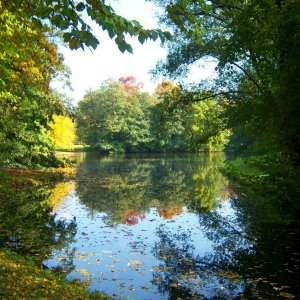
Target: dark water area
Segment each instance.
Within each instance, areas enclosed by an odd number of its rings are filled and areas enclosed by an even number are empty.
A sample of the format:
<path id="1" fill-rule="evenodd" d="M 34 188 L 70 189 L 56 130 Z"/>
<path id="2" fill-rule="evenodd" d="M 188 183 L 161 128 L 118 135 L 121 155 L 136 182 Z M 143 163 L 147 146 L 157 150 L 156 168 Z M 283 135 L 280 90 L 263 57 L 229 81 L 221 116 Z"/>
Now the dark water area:
<path id="1" fill-rule="evenodd" d="M 93 153 L 73 154 L 78 163 L 75 180 L 67 182 L 61 182 L 50 188 L 41 188 L 14 195 L 6 194 L 11 198 L 1 199 L 0 244 L 21 253 L 34 255 L 36 259 L 51 269 L 65 274 L 68 279 L 78 279 L 87 283 L 89 290 L 99 290 L 114 298 L 147 299 L 291 299 L 299 297 L 299 281 L 300 250 L 299 220 L 295 220 L 281 205 L 235 186 L 219 171 L 226 157 L 222 154 L 173 154 L 144 154 L 103 156 Z M 35 199 L 39 199 L 39 205 L 35 204 Z"/>

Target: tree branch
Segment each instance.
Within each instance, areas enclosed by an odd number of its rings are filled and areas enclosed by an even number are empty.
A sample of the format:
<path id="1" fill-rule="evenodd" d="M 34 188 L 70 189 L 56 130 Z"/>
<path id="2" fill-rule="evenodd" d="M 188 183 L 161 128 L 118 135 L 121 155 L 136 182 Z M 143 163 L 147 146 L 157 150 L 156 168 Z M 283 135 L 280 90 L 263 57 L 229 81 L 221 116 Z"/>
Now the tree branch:
<path id="1" fill-rule="evenodd" d="M 229 61 L 230 64 L 232 64 L 242 71 L 249 79 L 249 80 L 253 82 L 253 83 L 264 96 L 265 93 L 263 89 L 258 83 L 246 69 L 242 67 L 238 64 L 232 61 Z"/>
<path id="2" fill-rule="evenodd" d="M 193 99 L 191 96 L 195 95 L 197 93 L 193 93 L 191 92 L 187 94 L 186 95 L 184 98 L 188 102 L 195 102 L 207 100 L 207 99 L 212 98 L 219 96 L 227 96 L 231 94 L 245 94 L 244 92 L 238 91 L 231 90 L 223 92 L 208 95 L 204 95 L 201 97 L 197 99 Z M 198 93 L 197 95 L 199 95 Z"/>

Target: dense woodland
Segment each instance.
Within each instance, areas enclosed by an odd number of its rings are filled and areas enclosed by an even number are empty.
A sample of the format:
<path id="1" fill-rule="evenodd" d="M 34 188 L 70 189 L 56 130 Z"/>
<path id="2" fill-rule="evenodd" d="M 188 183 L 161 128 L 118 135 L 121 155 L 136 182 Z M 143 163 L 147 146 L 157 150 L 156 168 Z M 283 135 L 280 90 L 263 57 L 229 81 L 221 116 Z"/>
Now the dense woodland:
<path id="1" fill-rule="evenodd" d="M 182 91 L 178 86 L 166 81 L 159 85 L 154 95 L 141 92 L 135 78 L 127 76 L 126 81 L 119 80 L 119 82 L 108 81 L 102 84 L 99 90 L 89 92 L 79 104 L 77 112 L 77 130 L 80 141 L 98 149 L 102 152 L 152 152 L 185 151 L 193 152 L 204 151 L 222 151 L 228 142 L 230 133 L 223 124 L 222 114 L 223 110 L 221 104 L 217 103 L 211 98 L 198 103 L 181 103 Z"/>
<path id="2" fill-rule="evenodd" d="M 152 0 L 165 11 L 160 17 L 160 23 L 166 30 L 146 30 L 136 21 L 129 21 L 115 14 L 112 8 L 104 1 L 44 0 L 2 1 L 0 3 L 0 102 L 0 153 L 1 165 L 22 167 L 57 166 L 62 163 L 54 156 L 54 148 L 70 147 L 74 142 L 86 144 L 104 152 L 220 151 L 226 148 L 236 155 L 253 156 L 259 157 L 262 166 L 274 180 L 286 179 L 290 182 L 295 181 L 299 173 L 300 150 L 299 89 L 300 2 L 292 0 L 239 1 L 235 0 L 198 1 L 186 0 L 168 1 Z M 82 17 L 84 13 L 114 39 L 121 52 L 133 50 L 126 40 L 126 34 L 137 37 L 141 44 L 147 39 L 159 39 L 168 50 L 167 59 L 158 64 L 152 74 L 165 76 L 166 80 L 158 86 L 155 95 L 144 94 L 135 79 L 130 77 L 102 83 L 98 90 L 88 92 L 74 111 L 66 100 L 50 88 L 51 79 L 58 78 L 67 82 L 68 71 L 57 49 L 58 43 L 67 43 L 71 49 L 84 48 L 96 48 L 100 43 Z M 183 87 L 174 83 L 187 74 L 189 66 L 203 60 L 214 60 L 217 64 L 218 77 L 214 80 L 197 86 Z M 67 146 L 60 141 L 68 141 Z M 75 124 L 77 133 L 75 138 Z"/>

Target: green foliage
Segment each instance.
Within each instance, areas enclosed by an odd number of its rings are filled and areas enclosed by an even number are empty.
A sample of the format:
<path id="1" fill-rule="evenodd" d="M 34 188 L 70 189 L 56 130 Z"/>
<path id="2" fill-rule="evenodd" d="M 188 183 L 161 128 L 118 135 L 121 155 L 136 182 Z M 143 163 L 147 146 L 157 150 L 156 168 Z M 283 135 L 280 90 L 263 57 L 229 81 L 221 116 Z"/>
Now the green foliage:
<path id="1" fill-rule="evenodd" d="M 193 94 L 182 90 L 177 86 L 173 85 L 169 82 L 165 82 L 157 88 L 157 93 L 159 102 L 155 108 L 156 112 L 157 133 L 163 149 L 169 150 L 186 151 L 190 151 L 194 152 L 201 151 L 209 152 L 216 151 L 223 151 L 229 141 L 230 131 L 226 129 L 226 120 L 224 116 L 222 103 L 218 103 L 213 100 L 208 98 L 197 103 Z"/>
<path id="2" fill-rule="evenodd" d="M 193 136 L 192 138 L 193 148 L 208 152 L 217 151 L 223 151 L 225 147 L 229 141 L 230 131 L 225 128 L 226 124 L 222 115 L 223 108 L 213 100 L 208 99 L 192 105 L 194 113 L 193 125 L 192 126 Z"/>
<path id="3" fill-rule="evenodd" d="M 66 1 L 44 0 L 15 0 L 17 1 L 3 0 L 2 7 L 12 12 L 31 19 L 37 26 L 43 27 L 43 24 L 49 24 L 62 32 L 64 42 L 68 43 L 71 49 L 76 49 L 80 48 L 84 49 L 85 46 L 96 49 L 100 42 L 93 33 L 89 24 L 93 22 L 103 30 L 107 32 L 110 38 L 114 40 L 121 52 L 129 51 L 131 54 L 134 50 L 126 40 L 126 34 L 137 37 L 142 45 L 146 39 L 156 40 L 158 37 L 163 41 L 167 39 L 172 39 L 170 34 L 159 29 L 145 30 L 137 20 L 130 21 L 116 14 L 111 6 L 106 4 L 104 0 L 85 0 L 81 1 L 71 0 Z"/>
<path id="4" fill-rule="evenodd" d="M 156 97 L 140 92 L 135 86 L 113 82 L 105 82 L 99 90 L 88 93 L 79 104 L 77 117 L 78 129 L 78 135 L 82 142 L 97 147 L 104 152 L 140 152 L 153 151 L 157 152 L 176 151 L 222 151 L 228 142 L 229 131 L 225 129 L 222 123 L 222 106 L 211 100 L 207 100 L 199 104 L 182 104 L 181 99 L 185 96 L 180 88 L 169 83 L 163 83 L 158 87 Z"/>
<path id="5" fill-rule="evenodd" d="M 39 0 L 11 1 L 5 0 L 0 2 L 0 112 L 1 116 L 0 125 L 0 157 L 1 165 L 8 165 L 32 167 L 59 165 L 53 154 L 51 148 L 53 144 L 48 134 L 50 121 L 54 114 L 73 114 L 72 108 L 49 88 L 51 80 L 58 75 L 67 75 L 62 58 L 58 53 L 56 44 L 59 34 L 72 50 L 86 46 L 94 49 L 98 46 L 99 42 L 91 32 L 91 28 L 82 17 L 84 15 L 108 33 L 122 52 L 126 51 L 133 52 L 132 48 L 126 41 L 125 34 L 136 36 L 142 43 L 146 40 L 159 38 L 163 41 L 171 35 L 160 30 L 146 30 L 136 21 L 129 21 L 115 14 L 111 6 L 100 0 L 73 1 Z M 131 146 L 135 147 L 144 137 L 142 132 L 135 140 Z M 111 145 L 104 145 L 103 148 L 111 149 Z M 55 146 L 63 147 L 66 145 L 56 144 Z"/>
<path id="6" fill-rule="evenodd" d="M 48 134 L 48 121 L 53 114 L 63 111 L 63 104 L 61 99 L 49 89 L 49 85 L 50 81 L 55 75 L 64 70 L 61 57 L 58 55 L 56 46 L 48 41 L 47 36 L 48 32 L 44 29 L 38 27 L 31 21 L 14 14 L 3 8 L 0 13 L 0 21 L 1 25 L 0 36 L 0 62 L 1 66 L 0 75 L 0 111 L 1 115 L 0 124 L 0 157 L 1 163 L 7 165 L 28 166 L 59 164 L 49 149 L 51 144 Z"/>
<path id="7" fill-rule="evenodd" d="M 83 100 L 79 103 L 77 116 L 78 132 L 79 139 L 85 143 L 97 147 L 104 152 L 112 152 L 139 151 L 143 146 L 151 141 L 150 130 L 150 124 L 149 115 L 147 111 L 150 107 L 151 103 L 151 97 L 147 94 L 136 92 L 127 92 L 124 86 L 119 83 L 113 82 L 105 82 L 99 90 L 86 94 Z"/>
<path id="8" fill-rule="evenodd" d="M 247 150 L 257 154 L 266 154 L 275 161 L 280 155 L 281 168 L 293 168 L 293 177 L 297 178 L 299 171 L 300 140 L 299 135 L 300 124 L 299 120 L 300 102 L 297 88 L 300 84 L 298 73 L 299 68 L 300 22 L 300 2 L 291 0 L 285 1 L 258 1 L 254 0 L 248 1 L 231 0 L 227 1 L 203 1 L 183 0 L 169 1 L 154 0 L 157 4 L 163 7 L 165 12 L 160 21 L 173 30 L 174 40 L 166 43 L 169 52 L 166 60 L 158 65 L 156 72 L 175 77 L 187 74 L 189 65 L 204 59 L 213 59 L 217 64 L 218 78 L 206 88 L 218 98 L 225 96 L 228 100 L 226 110 L 229 128 L 234 128 L 234 133 L 239 133 L 243 140 L 238 141 L 236 135 L 234 143 L 247 145 Z M 200 100 L 207 97 L 199 97 Z"/>

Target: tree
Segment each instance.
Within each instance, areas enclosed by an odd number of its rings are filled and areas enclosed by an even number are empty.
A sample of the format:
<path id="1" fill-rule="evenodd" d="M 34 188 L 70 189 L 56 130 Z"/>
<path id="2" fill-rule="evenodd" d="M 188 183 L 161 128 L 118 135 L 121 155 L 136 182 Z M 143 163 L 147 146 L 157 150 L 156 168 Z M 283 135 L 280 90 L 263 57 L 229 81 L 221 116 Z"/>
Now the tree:
<path id="1" fill-rule="evenodd" d="M 162 41 L 170 38 L 170 34 L 159 29 L 149 30 L 144 29 L 137 20 L 130 21 L 116 14 L 111 6 L 106 4 L 104 0 L 81 0 L 83 1 L 72 0 L 59 1 L 53 0 L 15 0 L 17 1 L 3 0 L 1 7 L 11 12 L 25 17 L 31 19 L 34 23 L 43 28 L 47 24 L 51 24 L 53 27 L 62 31 L 64 42 L 68 43 L 71 49 L 76 49 L 80 48 L 84 49 L 84 46 L 95 48 L 100 44 L 98 40 L 91 31 L 90 21 L 94 22 L 101 28 L 109 34 L 110 38 L 114 40 L 121 51 L 133 52 L 132 47 L 126 41 L 125 34 L 138 37 L 139 42 L 143 44 L 145 40 L 150 39 L 155 40 L 159 37 Z M 83 18 L 84 13 L 89 21 L 87 21 Z"/>
<path id="2" fill-rule="evenodd" d="M 76 137 L 75 130 L 75 125 L 71 118 L 67 116 L 54 114 L 52 117 L 53 121 L 52 120 L 49 124 L 50 130 L 50 135 L 53 147 L 56 149 L 71 149 L 73 148 Z"/>
<path id="3" fill-rule="evenodd" d="M 117 82 L 105 82 L 99 90 L 93 91 L 85 95 L 84 99 L 79 103 L 77 116 L 78 130 L 78 135 L 81 140 L 88 144 L 99 147 L 101 151 L 110 152 L 125 152 L 138 151 L 144 149 L 145 145 L 151 142 L 152 138 L 150 132 L 150 120 L 147 112 L 147 108 L 150 104 L 151 98 L 147 93 L 132 92 L 128 93 L 123 85 Z"/>
<path id="4" fill-rule="evenodd" d="M 298 34 L 300 23 L 300 1 L 275 1 L 271 0 L 261 1 L 252 0 L 248 1 L 226 0 L 200 1 L 186 0 L 166 1 L 156 0 L 155 2 L 164 8 L 165 13 L 160 20 L 173 31 L 174 40 L 166 43 L 169 53 L 166 60 L 158 65 L 157 72 L 176 77 L 186 74 L 190 65 L 202 59 L 210 58 L 216 61 L 218 76 L 211 88 L 208 95 L 202 95 L 199 100 L 209 97 L 225 97 L 229 100 L 227 106 L 229 125 L 236 128 L 242 128 L 252 139 L 252 145 L 257 144 L 256 153 L 267 154 L 285 161 L 285 165 L 296 166 L 300 163 L 300 126 L 298 117 L 300 108 L 299 94 L 294 87 L 300 85 L 299 78 L 296 73 L 299 68 L 299 51 L 300 39 Z"/>
<path id="5" fill-rule="evenodd" d="M 157 136 L 164 150 L 190 151 L 194 152 L 203 151 L 209 152 L 216 151 L 223 151 L 229 141 L 230 131 L 226 129 L 226 122 L 224 116 L 224 110 L 222 104 L 215 101 L 209 98 L 198 103 L 197 99 L 199 95 L 196 96 L 183 90 L 179 86 L 172 84 L 169 80 L 158 85 L 156 92 L 160 101 L 155 108 L 156 112 L 156 126 Z"/>
<path id="6" fill-rule="evenodd" d="M 52 93 L 49 87 L 50 80 L 59 73 L 64 72 L 64 67 L 62 63 L 62 59 L 58 54 L 56 46 L 47 39 L 47 30 L 38 27 L 31 21 L 17 16 L 7 10 L 2 9 L 0 13 L 0 21 L 1 25 L 0 38 L 0 63 L 1 67 L 0 72 L 0 111 L 1 115 L 0 124 L 0 156 L 2 163 L 29 166 L 44 164 L 48 165 L 54 163 L 55 159 L 49 150 L 51 143 L 47 133 L 49 120 L 52 115 L 63 111 L 63 104 L 60 98 L 57 94 Z"/>
<path id="7" fill-rule="evenodd" d="M 191 141 L 192 148 L 196 150 L 197 149 L 204 151 L 210 152 L 217 151 L 223 151 L 226 145 L 228 144 L 230 135 L 231 134 L 230 130 L 226 129 L 226 123 L 224 117 L 222 116 L 223 112 L 223 108 L 221 104 L 217 103 L 212 99 L 206 99 L 197 103 L 193 103 L 192 105 L 194 117 L 191 127 L 193 134 Z"/>
<path id="8" fill-rule="evenodd" d="M 118 81 L 122 84 L 127 92 L 136 92 L 140 91 L 141 87 L 142 89 L 144 85 L 142 82 L 137 82 L 135 77 L 131 76 L 126 76 L 128 77 L 120 77 Z"/>
<path id="9" fill-rule="evenodd" d="M 63 64 L 63 59 L 57 50 L 58 37 L 62 37 L 64 42 L 72 49 L 89 47 L 95 49 L 100 43 L 91 31 L 91 27 L 87 23 L 92 21 L 109 34 L 110 38 L 114 39 L 120 50 L 132 52 L 132 47 L 126 42 L 125 35 L 136 36 L 142 44 L 148 39 L 152 40 L 170 38 L 170 34 L 158 30 L 146 30 L 136 21 L 129 21 L 115 14 L 111 6 L 107 5 L 104 0 L 66 0 L 62 1 L 52 0 L 18 0 L 14 1 L 4 0 L 0 2 L 0 91 L 0 112 L 2 116 L 0 123 L 0 155 L 1 163 L 5 164 L 31 167 L 41 165 L 50 165 L 58 163 L 51 149 L 51 143 L 48 133 L 48 124 L 53 114 L 62 114 L 69 110 L 60 96 L 54 93 L 50 87 L 50 81 L 59 74 L 66 75 L 66 69 Z"/>

